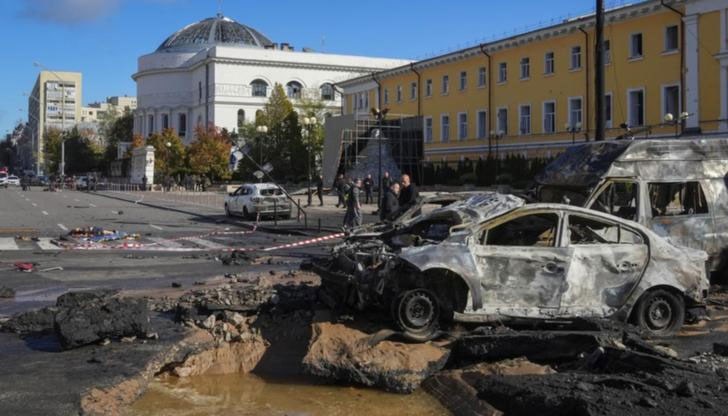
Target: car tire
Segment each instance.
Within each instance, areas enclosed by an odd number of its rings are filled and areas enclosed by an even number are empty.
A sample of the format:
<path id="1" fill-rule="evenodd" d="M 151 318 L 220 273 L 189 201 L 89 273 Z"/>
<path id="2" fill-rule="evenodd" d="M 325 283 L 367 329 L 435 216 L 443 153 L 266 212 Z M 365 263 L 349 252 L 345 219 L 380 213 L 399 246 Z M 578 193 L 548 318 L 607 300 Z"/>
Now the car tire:
<path id="1" fill-rule="evenodd" d="M 436 296 L 429 290 L 422 288 L 416 288 L 401 294 L 394 299 L 393 310 L 396 326 L 409 338 L 416 341 L 427 341 L 433 338 L 438 331 L 440 316 L 440 303 Z"/>
<path id="2" fill-rule="evenodd" d="M 685 303 L 682 297 L 664 289 L 655 289 L 644 294 L 639 301 L 634 312 L 635 323 L 646 335 L 654 337 L 668 337 L 674 335 L 683 325 L 685 318 Z"/>
<path id="3" fill-rule="evenodd" d="M 244 206 L 242 212 L 244 219 L 249 220 L 251 219 L 251 216 L 246 206 Z"/>

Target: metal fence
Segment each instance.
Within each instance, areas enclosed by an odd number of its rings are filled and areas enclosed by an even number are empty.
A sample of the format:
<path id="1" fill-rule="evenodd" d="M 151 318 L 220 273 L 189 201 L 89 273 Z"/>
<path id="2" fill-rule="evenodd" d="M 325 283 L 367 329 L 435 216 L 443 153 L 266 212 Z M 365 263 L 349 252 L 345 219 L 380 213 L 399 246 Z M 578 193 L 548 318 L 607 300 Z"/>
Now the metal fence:
<path id="1" fill-rule="evenodd" d="M 217 209 L 224 211 L 224 200 L 226 195 L 224 192 L 175 190 L 165 191 L 156 190 L 154 191 L 147 190 L 147 191 L 142 190 L 142 186 L 138 184 L 117 184 L 109 183 L 98 189 L 115 193 L 121 193 L 134 196 L 136 200 L 145 199 L 152 201 L 158 201 L 200 206 Z"/>

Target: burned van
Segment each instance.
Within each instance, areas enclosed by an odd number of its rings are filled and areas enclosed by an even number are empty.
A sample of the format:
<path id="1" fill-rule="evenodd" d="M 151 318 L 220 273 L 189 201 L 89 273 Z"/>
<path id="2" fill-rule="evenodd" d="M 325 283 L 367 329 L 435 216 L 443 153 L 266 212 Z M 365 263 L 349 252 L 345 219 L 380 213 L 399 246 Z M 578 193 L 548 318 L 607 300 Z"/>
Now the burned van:
<path id="1" fill-rule="evenodd" d="M 589 143 L 571 147 L 547 167 L 536 179 L 538 186 L 538 199 L 543 202 L 566 202 L 638 222 L 678 245 L 705 250 L 710 257 L 709 264 L 713 271 L 724 271 L 728 260 L 728 194 L 726 188 L 728 177 L 728 138 L 704 138 L 700 139 L 659 139 Z"/>

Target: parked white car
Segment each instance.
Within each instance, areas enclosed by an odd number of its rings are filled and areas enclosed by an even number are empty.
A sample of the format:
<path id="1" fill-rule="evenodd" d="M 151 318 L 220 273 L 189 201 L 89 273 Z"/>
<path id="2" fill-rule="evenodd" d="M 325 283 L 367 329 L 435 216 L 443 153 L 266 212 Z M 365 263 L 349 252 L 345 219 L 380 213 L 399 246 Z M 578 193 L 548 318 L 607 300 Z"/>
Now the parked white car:
<path id="1" fill-rule="evenodd" d="M 280 187 L 272 183 L 261 183 L 257 184 L 245 184 L 240 187 L 234 192 L 229 194 L 225 199 L 225 211 L 228 216 L 240 215 L 247 219 L 252 219 L 259 215 L 260 217 L 269 216 L 277 216 L 287 219 L 291 217 L 291 204 Z"/>
<path id="2" fill-rule="evenodd" d="M 8 176 L 6 182 L 7 185 L 20 186 L 20 181 L 18 177 L 14 175 L 10 175 L 12 176 Z"/>

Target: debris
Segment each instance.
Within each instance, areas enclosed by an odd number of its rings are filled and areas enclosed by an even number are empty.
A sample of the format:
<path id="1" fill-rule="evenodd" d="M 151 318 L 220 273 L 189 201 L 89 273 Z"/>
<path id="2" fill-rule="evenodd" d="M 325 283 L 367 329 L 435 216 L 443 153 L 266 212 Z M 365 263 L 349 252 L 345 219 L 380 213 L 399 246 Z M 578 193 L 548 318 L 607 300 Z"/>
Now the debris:
<path id="1" fill-rule="evenodd" d="M 728 356 L 728 343 L 714 343 L 713 346 L 713 352 L 718 355 L 724 356 Z"/>
<path id="2" fill-rule="evenodd" d="M 125 343 L 132 343 L 136 340 L 136 336 L 132 336 L 128 337 L 122 337 L 120 340 L 120 342 Z"/>
<path id="3" fill-rule="evenodd" d="M 61 271 L 65 270 L 60 266 L 54 266 L 56 267 L 52 267 L 44 269 L 38 270 L 40 272 L 60 271 Z"/>
<path id="4" fill-rule="evenodd" d="M 229 255 L 221 256 L 220 259 L 224 265 L 228 266 L 232 265 L 236 265 L 243 266 L 251 264 L 254 260 L 255 256 L 250 253 L 244 251 L 236 250 L 230 253 Z"/>
<path id="5" fill-rule="evenodd" d="M 17 271 L 26 272 L 32 272 L 34 267 L 37 264 L 33 263 L 21 262 L 16 262 L 15 265 Z"/>
<path id="6" fill-rule="evenodd" d="M 111 230 L 107 230 L 101 227 L 90 226 L 90 227 L 75 228 L 68 232 L 68 236 L 82 241 L 95 242 L 104 242 L 121 240 L 136 239 L 140 238 L 139 234 L 129 234 L 123 231 Z"/>
<path id="7" fill-rule="evenodd" d="M 214 314 L 210 314 L 202 323 L 202 327 L 206 329 L 211 329 L 215 326 L 216 318 Z"/>
<path id="8" fill-rule="evenodd" d="M 11 298 L 15 297 L 15 290 L 12 288 L 4 286 L 0 286 L 0 298 Z"/>
<path id="9" fill-rule="evenodd" d="M 182 284 L 178 282 L 172 282 L 171 285 L 171 287 L 176 288 L 181 288 L 182 286 Z"/>

